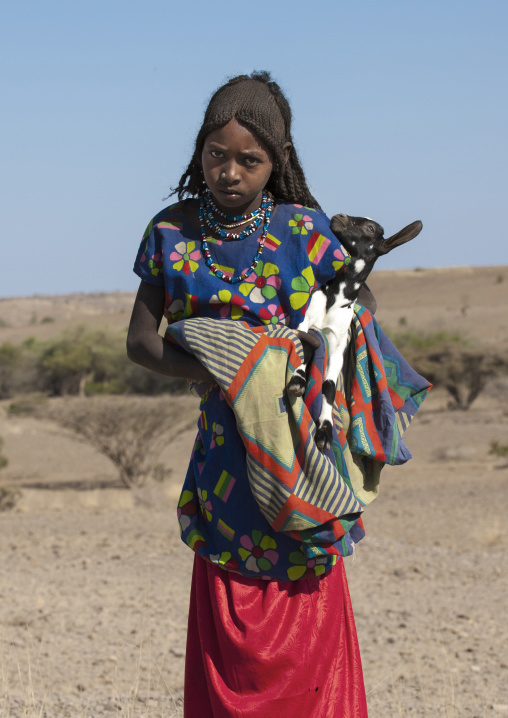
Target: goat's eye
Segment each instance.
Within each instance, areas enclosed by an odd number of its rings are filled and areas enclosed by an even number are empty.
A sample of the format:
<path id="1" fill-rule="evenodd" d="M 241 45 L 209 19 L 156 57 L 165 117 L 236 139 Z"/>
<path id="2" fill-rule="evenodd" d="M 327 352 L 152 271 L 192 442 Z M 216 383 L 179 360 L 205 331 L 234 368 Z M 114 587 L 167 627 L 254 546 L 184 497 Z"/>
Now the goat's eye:
<path id="1" fill-rule="evenodd" d="M 373 233 L 375 231 L 373 225 L 369 224 L 367 227 L 368 231 L 369 231 Z"/>

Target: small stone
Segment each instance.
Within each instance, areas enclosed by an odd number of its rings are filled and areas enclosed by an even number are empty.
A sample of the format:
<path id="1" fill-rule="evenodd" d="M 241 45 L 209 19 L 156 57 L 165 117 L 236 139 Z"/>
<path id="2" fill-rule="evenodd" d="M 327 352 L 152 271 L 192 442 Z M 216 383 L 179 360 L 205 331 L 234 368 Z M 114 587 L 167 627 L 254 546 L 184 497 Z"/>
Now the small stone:
<path id="1" fill-rule="evenodd" d="M 481 672 L 481 668 L 480 666 L 475 664 L 471 666 L 471 670 L 474 672 Z"/>

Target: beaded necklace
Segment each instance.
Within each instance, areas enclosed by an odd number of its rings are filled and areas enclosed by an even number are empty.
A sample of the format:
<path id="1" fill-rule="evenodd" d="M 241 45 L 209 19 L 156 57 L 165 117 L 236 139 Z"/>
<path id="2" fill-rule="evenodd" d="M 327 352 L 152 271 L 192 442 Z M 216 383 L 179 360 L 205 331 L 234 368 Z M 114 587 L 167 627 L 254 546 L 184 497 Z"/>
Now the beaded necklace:
<path id="1" fill-rule="evenodd" d="M 264 193 L 261 206 L 248 215 L 240 215 L 236 217 L 226 215 L 218 210 L 210 194 L 205 194 L 204 200 L 204 213 L 203 218 L 209 229 L 217 233 L 221 238 L 231 240 L 242 240 L 254 233 L 260 226 L 265 218 L 265 214 L 268 203 L 268 198 Z M 232 233 L 227 230 L 248 223 L 249 223 L 247 227 L 239 233 Z M 232 220 L 234 224 L 230 225 L 219 222 L 213 214 L 218 212 L 227 222 Z"/>
<path id="2" fill-rule="evenodd" d="M 232 215 L 228 215 L 221 211 L 215 204 L 211 191 L 207 189 L 204 194 L 207 204 L 211 207 L 215 214 L 217 214 L 228 222 L 237 222 L 241 223 L 249 221 L 258 215 L 261 211 L 261 207 L 254 210 L 250 213 L 245 215 L 240 215 L 236 216 Z M 263 201 L 266 201 L 267 197 L 263 192 Z"/>
<path id="3" fill-rule="evenodd" d="M 206 264 L 216 277 L 230 284 L 236 284 L 246 279 L 256 267 L 262 255 L 266 238 L 268 231 L 274 203 L 272 198 L 263 194 L 263 202 L 260 208 L 256 212 L 264 218 L 264 227 L 261 235 L 258 241 L 258 249 L 249 269 L 239 275 L 233 276 L 226 275 L 214 264 L 206 238 L 205 215 L 207 200 L 204 195 L 200 198 L 199 217 L 201 236 L 201 251 Z M 242 239 L 243 232 L 238 235 L 230 235 L 226 233 L 227 238 Z M 245 236 L 249 236 L 252 232 L 249 231 Z M 224 215 L 227 220 L 232 218 Z M 260 221 L 257 226 L 262 223 Z"/>

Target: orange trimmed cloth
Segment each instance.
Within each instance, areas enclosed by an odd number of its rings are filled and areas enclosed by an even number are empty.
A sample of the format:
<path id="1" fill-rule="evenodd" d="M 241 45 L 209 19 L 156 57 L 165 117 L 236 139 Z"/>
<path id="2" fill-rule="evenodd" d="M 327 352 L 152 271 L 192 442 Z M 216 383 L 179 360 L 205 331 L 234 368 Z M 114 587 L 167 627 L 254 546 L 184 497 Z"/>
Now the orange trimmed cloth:
<path id="1" fill-rule="evenodd" d="M 368 718 L 360 655 L 352 608 L 342 559 L 325 576 L 294 581 L 262 581 L 241 576 L 220 568 L 195 555 L 191 593 L 186 658 L 184 718 Z"/>

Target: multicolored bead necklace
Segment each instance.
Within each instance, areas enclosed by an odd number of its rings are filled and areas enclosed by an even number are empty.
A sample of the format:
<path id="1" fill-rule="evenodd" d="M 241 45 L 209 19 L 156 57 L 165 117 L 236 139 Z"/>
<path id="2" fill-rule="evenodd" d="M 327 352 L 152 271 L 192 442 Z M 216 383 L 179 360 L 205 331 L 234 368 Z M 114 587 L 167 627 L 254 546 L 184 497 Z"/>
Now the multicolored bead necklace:
<path id="1" fill-rule="evenodd" d="M 219 235 L 222 239 L 233 240 L 242 240 L 254 233 L 261 225 L 265 217 L 265 212 L 268 205 L 268 198 L 264 193 L 261 206 L 248 215 L 230 216 L 226 215 L 219 210 L 214 203 L 210 193 L 204 194 L 204 213 L 203 218 L 209 229 Z M 232 233 L 227 230 L 247 224 L 248 223 L 247 227 L 239 233 Z M 231 224 L 221 223 L 214 215 L 219 213 L 228 222 L 234 222 Z"/>
<path id="2" fill-rule="evenodd" d="M 204 194 L 204 198 L 206 199 L 206 203 L 211 207 L 216 214 L 224 219 L 228 222 L 238 222 L 240 223 L 247 222 L 253 219 L 261 212 L 262 206 L 245 215 L 237 215 L 239 216 L 228 215 L 221 211 L 215 204 L 211 191 L 207 189 Z M 263 201 L 267 201 L 267 195 L 263 194 Z"/>
<path id="3" fill-rule="evenodd" d="M 258 249 L 249 269 L 239 275 L 226 275 L 214 264 L 206 237 L 207 235 L 205 224 L 205 215 L 207 204 L 207 199 L 204 195 L 200 198 L 199 217 L 201 236 L 201 250 L 206 264 L 216 277 L 230 284 L 236 284 L 246 279 L 256 267 L 262 255 L 266 238 L 269 228 L 271 216 L 274 204 L 273 199 L 269 196 L 263 194 L 263 201 L 261 207 L 252 214 L 255 214 L 256 218 L 261 217 L 261 219 L 253 230 L 244 235 L 243 232 L 238 235 L 231 235 L 227 233 L 225 238 L 232 239 L 242 239 L 252 233 L 261 223 L 264 218 L 264 225 L 262 233 L 258 241 Z M 227 220 L 243 218 L 243 214 L 238 218 L 230 217 L 221 213 Z M 222 237 L 222 233 L 218 232 Z"/>

